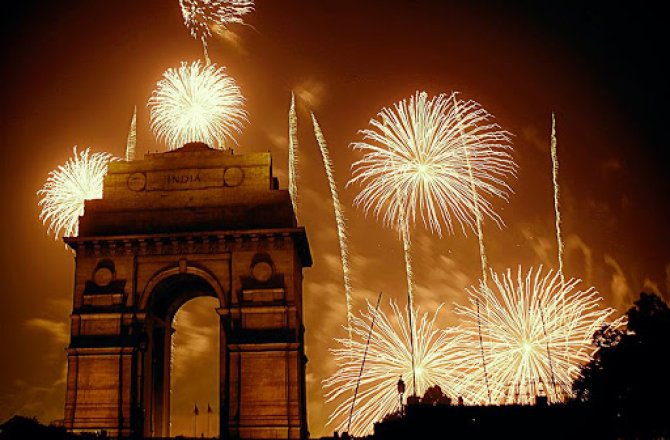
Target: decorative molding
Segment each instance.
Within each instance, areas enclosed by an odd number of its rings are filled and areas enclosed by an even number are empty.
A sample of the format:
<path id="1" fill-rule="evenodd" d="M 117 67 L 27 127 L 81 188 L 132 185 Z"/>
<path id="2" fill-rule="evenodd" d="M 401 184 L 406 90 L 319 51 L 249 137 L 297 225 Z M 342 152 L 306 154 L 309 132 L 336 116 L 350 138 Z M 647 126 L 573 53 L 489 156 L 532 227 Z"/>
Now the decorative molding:
<path id="1" fill-rule="evenodd" d="M 80 256 L 107 257 L 130 255 L 175 255 L 206 254 L 255 249 L 263 250 L 284 249 L 287 242 L 294 242 L 301 259 L 303 268 L 311 266 L 312 260 L 306 243 L 307 239 L 304 228 L 237 231 L 214 231 L 208 232 L 144 235 L 85 237 L 65 237 L 64 242 Z"/>

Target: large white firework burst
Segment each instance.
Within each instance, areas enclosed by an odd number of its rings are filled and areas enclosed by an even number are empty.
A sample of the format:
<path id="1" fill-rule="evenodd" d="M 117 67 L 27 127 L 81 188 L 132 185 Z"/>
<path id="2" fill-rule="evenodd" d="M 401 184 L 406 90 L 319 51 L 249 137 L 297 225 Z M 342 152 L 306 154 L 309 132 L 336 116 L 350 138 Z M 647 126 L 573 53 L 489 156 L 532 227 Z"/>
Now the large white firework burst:
<path id="1" fill-rule="evenodd" d="M 205 44 L 207 39 L 211 36 L 211 31 L 213 27 L 221 27 L 225 28 L 230 24 L 244 24 L 243 16 L 254 10 L 254 0 L 179 0 L 180 5 L 185 24 L 194 38 L 200 40 Z"/>
<path id="2" fill-rule="evenodd" d="M 595 331 L 606 325 L 619 325 L 619 320 L 612 321 L 615 309 L 602 307 L 602 299 L 592 286 L 584 290 L 578 287 L 580 280 L 570 279 L 562 284 L 560 273 L 549 270 L 545 275 L 541 267 L 535 271 L 531 268 L 525 275 L 520 266 L 515 276 L 510 269 L 500 275 L 491 271 L 493 286 L 468 289 L 470 306 L 456 306 L 456 312 L 462 318 L 462 333 L 465 339 L 460 366 L 469 370 L 467 393 L 471 403 L 489 403 L 482 366 L 486 362 L 492 404 L 532 403 L 537 395 L 545 394 L 551 402 L 562 401 L 569 396 L 572 382 L 578 374 L 581 365 L 589 361 L 595 349 L 591 339 Z"/>
<path id="3" fill-rule="evenodd" d="M 234 135 L 240 133 L 243 125 L 247 122 L 247 114 L 244 108 L 244 99 L 234 79 L 225 73 L 225 68 L 214 65 L 203 66 L 197 61 L 189 65 L 184 61 L 179 68 L 169 68 L 164 74 L 148 103 L 151 119 L 151 127 L 157 139 L 165 142 L 170 150 L 182 147 L 185 143 L 197 141 L 205 143 L 215 148 L 226 149 L 226 139 L 235 140 Z"/>
<path id="4" fill-rule="evenodd" d="M 417 92 L 408 100 L 399 101 L 391 108 L 383 108 L 377 118 L 370 121 L 371 128 L 362 130 L 363 140 L 352 144 L 353 148 L 364 152 L 364 157 L 353 164 L 353 176 L 349 183 L 358 182 L 363 187 L 353 202 L 368 212 L 383 216 L 384 223 L 400 229 L 403 222 L 414 223 L 419 214 L 427 228 L 441 235 L 443 227 L 453 233 L 454 218 L 466 232 L 466 227 L 475 230 L 476 206 L 483 215 L 492 219 L 500 226 L 503 222 L 493 208 L 489 198 L 494 197 L 506 200 L 510 189 L 504 179 L 515 173 L 516 166 L 511 156 L 510 134 L 491 121 L 493 117 L 476 102 L 459 100 L 455 94 L 441 94 L 429 100 L 425 92 Z"/>
<path id="5" fill-rule="evenodd" d="M 352 318 L 352 338 L 337 339 L 339 347 L 331 350 L 337 362 L 338 370 L 323 382 L 328 402 L 338 402 L 328 421 L 339 431 L 346 430 L 355 388 L 360 374 L 360 386 L 352 416 L 351 433 L 358 436 L 371 433 L 374 423 L 381 420 L 384 416 L 399 409 L 400 403 L 396 383 L 402 377 L 407 386 L 406 395 L 415 394 L 413 390 L 409 319 L 408 309 L 402 312 L 395 302 L 391 302 L 392 316 L 388 317 L 381 309 L 377 309 L 368 303 L 367 310 Z M 460 384 L 464 381 L 456 361 L 460 356 L 459 348 L 461 337 L 456 329 L 440 330 L 435 323 L 439 308 L 431 318 L 428 313 L 420 314 L 416 308 L 411 314 L 415 337 L 416 377 L 417 395 L 423 395 L 430 386 L 437 385 L 448 395 L 455 396 L 460 395 Z M 361 375 L 361 366 L 369 333 L 370 338 L 365 365 Z M 369 330 L 374 319 L 374 326 Z"/>
<path id="6" fill-rule="evenodd" d="M 48 224 L 48 233 L 53 233 L 55 238 L 62 236 L 78 236 L 78 218 L 84 214 L 85 201 L 102 198 L 104 177 L 107 172 L 109 161 L 121 160 L 108 153 L 91 153 L 89 148 L 77 154 L 76 145 L 73 149 L 73 156 L 55 170 L 50 172 L 46 182 L 37 193 L 41 198 L 38 203 L 41 208 L 40 218 L 44 225 Z"/>

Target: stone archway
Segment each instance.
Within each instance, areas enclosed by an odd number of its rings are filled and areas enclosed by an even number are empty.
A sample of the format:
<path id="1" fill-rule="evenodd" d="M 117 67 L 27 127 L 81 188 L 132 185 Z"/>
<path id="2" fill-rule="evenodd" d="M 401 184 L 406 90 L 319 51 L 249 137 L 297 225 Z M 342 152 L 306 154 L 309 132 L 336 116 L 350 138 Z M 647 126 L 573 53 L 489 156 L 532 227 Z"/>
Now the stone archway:
<path id="1" fill-rule="evenodd" d="M 178 150 L 147 155 L 141 160 L 111 163 L 105 178 L 102 199 L 88 201 L 79 225 L 79 236 L 64 239 L 76 254 L 64 424 L 72 432 L 105 430 L 110 437 L 169 436 L 169 360 L 171 319 L 182 304 L 199 295 L 219 298 L 220 334 L 220 435 L 224 438 L 264 439 L 271 438 L 305 439 L 309 436 L 307 429 L 304 336 L 302 297 L 303 269 L 312 265 L 305 229 L 297 225 L 288 191 L 279 188 L 269 153 L 233 154 L 192 143 Z M 199 176 L 189 180 L 182 176 Z"/>

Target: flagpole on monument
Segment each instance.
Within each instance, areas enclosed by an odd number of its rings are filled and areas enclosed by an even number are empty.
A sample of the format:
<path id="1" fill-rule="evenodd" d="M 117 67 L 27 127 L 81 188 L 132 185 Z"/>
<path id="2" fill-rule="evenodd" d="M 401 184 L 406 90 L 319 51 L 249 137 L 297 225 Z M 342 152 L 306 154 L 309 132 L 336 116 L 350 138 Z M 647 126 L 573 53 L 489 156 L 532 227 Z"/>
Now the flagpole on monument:
<path id="1" fill-rule="evenodd" d="M 206 433 L 207 431 L 207 438 L 211 437 L 210 436 L 210 414 L 214 413 L 213 412 L 213 411 L 208 401 L 207 408 L 207 428 Z"/>
<path id="2" fill-rule="evenodd" d="M 194 416 L 194 433 L 193 437 L 196 438 L 197 438 L 197 416 L 199 415 L 199 411 L 196 403 L 194 403 L 194 408 L 193 412 Z"/>

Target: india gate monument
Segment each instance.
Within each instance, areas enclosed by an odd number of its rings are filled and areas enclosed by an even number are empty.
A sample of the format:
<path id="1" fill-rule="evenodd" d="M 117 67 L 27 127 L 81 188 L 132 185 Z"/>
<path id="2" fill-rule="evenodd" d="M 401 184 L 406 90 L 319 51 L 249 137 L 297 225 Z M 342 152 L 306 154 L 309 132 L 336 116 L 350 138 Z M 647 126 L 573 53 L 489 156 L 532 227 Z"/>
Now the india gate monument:
<path id="1" fill-rule="evenodd" d="M 206 296 L 217 298 L 220 321 L 220 370 L 218 387 L 221 437 L 234 439 L 307 438 L 304 336 L 302 300 L 302 269 L 313 264 L 305 229 L 298 227 L 288 191 L 278 189 L 278 181 L 272 174 L 271 153 L 235 154 L 193 142 L 178 150 L 144 155 L 144 160 L 112 162 L 104 182 L 103 199 L 86 201 L 85 213 L 80 219 L 79 236 L 64 239 L 75 253 L 76 263 L 68 363 L 64 426 L 73 432 L 103 430 L 113 437 L 170 437 L 170 383 L 173 318 L 182 305 L 195 297 Z"/>

